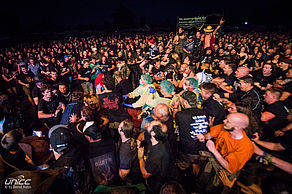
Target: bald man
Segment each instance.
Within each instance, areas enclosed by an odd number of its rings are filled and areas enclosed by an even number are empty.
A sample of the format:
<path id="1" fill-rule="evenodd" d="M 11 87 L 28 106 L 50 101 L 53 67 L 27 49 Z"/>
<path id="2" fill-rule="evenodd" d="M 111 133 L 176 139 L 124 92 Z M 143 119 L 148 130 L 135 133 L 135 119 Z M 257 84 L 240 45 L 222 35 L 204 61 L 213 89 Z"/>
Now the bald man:
<path id="1" fill-rule="evenodd" d="M 240 79 L 244 77 L 249 75 L 249 70 L 248 68 L 244 66 L 241 66 L 237 68 L 235 72 L 236 81 L 233 83 L 232 88 L 234 89 L 229 89 L 223 84 L 218 87 L 222 88 L 226 92 L 228 93 L 224 93 L 224 97 L 227 98 L 228 98 L 232 101 L 235 101 L 237 97 L 237 96 L 241 94 L 241 91 L 239 87 L 239 83 Z"/>
<path id="2" fill-rule="evenodd" d="M 244 66 L 240 66 L 240 68 L 239 66 L 235 72 L 235 77 L 238 79 L 240 79 L 245 76 L 249 75 L 249 68 Z"/>
<path id="3" fill-rule="evenodd" d="M 169 106 L 165 104 L 161 103 L 157 105 L 156 106 L 153 110 L 153 114 L 151 114 L 152 118 L 155 120 L 159 120 L 164 124 L 167 126 L 168 132 L 168 142 L 169 140 L 171 151 L 175 158 L 177 154 L 177 135 L 175 132 L 174 124 L 174 120 L 169 111 Z"/>
<path id="4" fill-rule="evenodd" d="M 226 170 L 232 174 L 236 173 L 244 166 L 246 162 L 250 159 L 254 152 L 254 148 L 252 142 L 247 136 L 244 130 L 249 124 L 249 119 L 247 115 L 240 113 L 233 113 L 228 115 L 226 119 L 224 120 L 224 124 L 218 125 L 211 127 L 210 131 L 211 132 L 204 136 L 200 134 L 197 136 L 201 141 L 208 140 L 206 145 L 208 149 L 214 156 L 217 160 L 220 165 Z M 212 137 L 216 138 L 215 144 L 211 139 Z"/>
<path id="5" fill-rule="evenodd" d="M 165 105 L 167 104 L 159 103 L 161 104 L 156 105 L 153 111 L 154 114 L 151 116 L 155 119 L 158 119 L 162 121 L 162 122 L 166 122 L 169 118 L 169 106 Z"/>

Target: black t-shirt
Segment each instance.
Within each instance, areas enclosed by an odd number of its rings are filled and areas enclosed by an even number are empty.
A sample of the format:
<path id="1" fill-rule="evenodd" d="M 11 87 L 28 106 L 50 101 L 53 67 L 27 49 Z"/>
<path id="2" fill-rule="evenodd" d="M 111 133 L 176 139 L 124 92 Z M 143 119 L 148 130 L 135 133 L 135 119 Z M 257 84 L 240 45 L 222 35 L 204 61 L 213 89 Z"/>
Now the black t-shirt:
<path id="1" fill-rule="evenodd" d="M 208 117 L 207 113 L 203 110 L 202 110 L 195 108 L 189 108 L 184 110 L 177 113 L 175 117 L 176 125 L 178 128 L 180 140 L 180 150 L 185 153 L 192 154 L 198 154 L 199 149 L 200 150 L 204 150 L 205 149 L 205 145 L 201 142 L 200 143 L 198 139 L 196 136 L 197 133 L 207 134 L 209 129 L 208 122 Z"/>
<path id="2" fill-rule="evenodd" d="M 141 176 L 139 162 L 138 158 L 137 151 L 136 149 L 131 150 L 130 143 L 126 142 L 122 142 L 120 146 L 119 153 L 120 164 L 119 168 L 125 170 L 130 170 L 130 172 L 127 176 L 126 182 L 133 184 L 134 184 L 138 183 L 141 179 Z"/>
<path id="3" fill-rule="evenodd" d="M 264 129 L 265 130 L 264 132 L 267 136 L 272 137 L 274 137 L 274 131 L 282 129 L 287 123 L 287 117 L 289 113 L 288 109 L 283 105 L 281 101 L 278 101 L 274 103 L 269 105 L 268 104 L 265 111 L 269 112 L 275 115 L 275 117 L 270 120 L 265 124 Z"/>
<path id="4" fill-rule="evenodd" d="M 117 162 L 115 145 L 113 140 L 108 138 L 97 142 L 91 143 L 88 145 L 87 154 L 91 168 L 92 174 L 96 183 L 105 185 L 109 184 L 113 184 L 117 179 L 118 175 L 118 169 Z"/>
<path id="5" fill-rule="evenodd" d="M 248 68 L 255 67 L 255 60 L 253 59 L 248 59 L 244 62 L 247 64 Z"/>
<path id="6" fill-rule="evenodd" d="M 48 84 L 52 86 L 53 90 L 57 90 L 58 89 L 58 85 L 60 81 L 59 77 L 56 78 L 58 79 L 56 79 L 52 80 L 54 79 L 49 79 L 45 80 L 45 84 Z"/>
<path id="7" fill-rule="evenodd" d="M 285 84 L 284 89 L 285 92 L 287 92 L 291 94 L 284 102 L 285 106 L 289 109 L 292 109 L 292 81 L 288 82 L 290 83 Z"/>
<path id="8" fill-rule="evenodd" d="M 237 80 L 235 76 L 235 72 L 232 72 L 229 76 L 225 74 L 224 79 L 226 80 L 224 82 L 228 84 L 226 85 L 233 85 L 233 81 L 234 82 Z"/>
<path id="9" fill-rule="evenodd" d="M 261 69 L 259 70 L 258 70 L 253 73 L 254 79 L 254 81 L 260 83 L 260 84 L 262 87 L 266 87 L 269 83 L 270 84 L 272 85 L 276 80 L 276 76 L 273 74 L 272 74 L 269 76 L 264 76 Z"/>
<path id="10" fill-rule="evenodd" d="M 285 148 L 285 149 L 288 153 L 287 156 L 288 154 L 288 159 L 291 163 L 292 159 L 292 132 L 291 130 L 286 132 L 285 131 L 285 135 L 280 137 L 280 142 L 281 146 Z"/>
<path id="11" fill-rule="evenodd" d="M 282 80 L 286 79 L 286 73 L 288 72 L 288 68 L 287 70 L 283 70 L 280 68 L 276 68 L 275 71 L 275 75 L 277 79 L 281 79 Z"/>
<path id="12" fill-rule="evenodd" d="M 264 61 L 262 57 L 258 59 L 256 58 L 255 57 L 254 61 L 257 62 L 257 64 L 260 68 L 262 62 L 264 62 Z"/>
<path id="13" fill-rule="evenodd" d="M 47 72 L 51 72 L 51 71 L 55 70 L 55 69 L 54 65 L 50 64 L 46 65 L 48 66 L 40 66 L 41 71 Z"/>
<path id="14" fill-rule="evenodd" d="M 157 48 L 155 45 L 154 47 L 150 47 L 149 50 L 149 56 L 152 58 L 156 57 L 159 53 Z"/>
<path id="15" fill-rule="evenodd" d="M 54 114 L 57 109 L 57 108 L 59 105 L 59 100 L 54 96 L 53 96 L 50 101 L 45 101 L 43 98 L 39 100 L 38 107 L 38 111 L 43 111 L 43 113 L 48 114 Z M 60 123 L 59 122 L 60 120 L 62 115 L 62 111 L 61 111 L 54 117 L 47 118 L 45 119 L 41 119 L 41 121 L 45 122 L 48 126 L 48 128 Z"/>
<path id="16" fill-rule="evenodd" d="M 32 79 L 34 76 L 34 74 L 30 72 L 26 73 L 28 74 L 21 73 L 18 77 L 18 81 L 19 79 L 22 83 L 27 84 L 31 84 L 32 83 Z"/>
<path id="17" fill-rule="evenodd" d="M 61 80 L 64 81 L 68 81 L 69 76 L 71 75 L 70 69 L 65 63 L 63 67 L 60 67 L 59 72 L 60 74 L 63 73 L 67 72 L 69 69 L 69 72 L 61 76 L 60 77 Z"/>
<path id="18" fill-rule="evenodd" d="M 40 100 L 43 96 L 41 90 L 41 89 L 36 86 L 32 89 L 32 97 L 34 98 L 38 97 Z"/>
<path id="19" fill-rule="evenodd" d="M 123 80 L 115 86 L 114 92 L 121 93 L 119 94 L 124 95 L 129 93 L 133 91 L 133 88 L 131 83 L 128 79 L 124 79 L 126 80 Z"/>
<path id="20" fill-rule="evenodd" d="M 292 151 L 292 131 L 290 130 L 291 131 L 287 131 L 284 136 L 281 137 L 280 144 L 286 149 L 284 150 Z"/>
<path id="21" fill-rule="evenodd" d="M 56 94 L 60 102 L 64 103 L 66 105 L 72 101 L 72 95 L 70 91 L 68 91 L 64 94 L 62 94 L 58 89 Z"/>
<path id="22" fill-rule="evenodd" d="M 114 92 L 110 92 L 108 93 L 104 93 L 99 95 L 99 99 L 102 106 L 101 108 L 106 112 L 111 123 L 112 122 L 120 122 L 127 118 L 128 116 L 128 115 L 122 106 L 122 99 L 121 94 Z"/>
<path id="23" fill-rule="evenodd" d="M 261 114 L 262 106 L 262 100 L 260 92 L 256 87 L 254 87 L 249 91 L 245 92 L 244 91 L 242 95 L 238 101 L 239 101 L 247 103 L 250 107 L 255 116 L 257 116 L 257 118 L 260 118 Z"/>
<path id="24" fill-rule="evenodd" d="M 86 68 L 82 67 L 79 72 L 79 75 L 84 78 L 89 78 L 89 82 L 90 81 L 91 73 L 91 68 L 90 67 Z M 82 80 L 80 80 L 81 83 L 86 82 L 88 81 Z"/>
<path id="25" fill-rule="evenodd" d="M 53 96 L 50 101 L 47 101 L 43 99 L 43 98 L 39 100 L 38 107 L 38 111 L 43 111 L 43 113 L 47 114 L 51 114 L 55 113 L 56 110 L 59 105 L 59 100 L 54 96 Z"/>
<path id="26" fill-rule="evenodd" d="M 192 52 L 194 49 L 195 45 L 195 41 L 193 39 L 191 42 L 185 41 L 183 44 L 183 48 L 184 48 L 188 51 Z"/>
<path id="27" fill-rule="evenodd" d="M 175 133 L 174 120 L 172 116 L 173 115 L 169 115 L 169 119 L 165 122 L 163 123 L 167 126 L 168 132 L 168 139 L 173 156 L 176 156 L 177 154 L 177 134 Z"/>
<path id="28" fill-rule="evenodd" d="M 150 151 L 149 151 L 145 166 L 147 172 L 151 174 L 151 175 L 147 180 L 147 184 L 149 189 L 154 193 L 159 193 L 159 190 L 166 180 L 170 164 L 170 155 L 167 148 L 166 144 L 160 143 L 159 143 L 154 146 L 150 146 Z"/>
<path id="29" fill-rule="evenodd" d="M 108 63 L 109 62 L 104 63 L 100 62 L 99 64 L 101 68 L 102 66 L 101 70 L 101 74 L 102 73 L 105 75 L 110 74 L 110 71 L 109 73 L 108 68 L 111 68 L 113 66 Z"/>
<path id="30" fill-rule="evenodd" d="M 226 116 L 225 111 L 223 106 L 213 99 L 213 96 L 211 96 L 211 97 L 202 103 L 203 110 L 205 110 L 209 116 L 214 117 L 215 117 L 213 126 L 214 125 L 222 124 Z"/>
<path id="31" fill-rule="evenodd" d="M 27 162 L 25 160 L 26 154 L 22 151 L 24 150 L 20 149 L 14 154 L 12 154 L 3 148 L 1 146 L 1 151 L 0 153 L 4 160 L 7 161 L 12 165 L 20 169 L 21 170 L 33 170 L 31 166 L 29 166 Z"/>
<path id="32" fill-rule="evenodd" d="M 160 68 L 156 68 L 155 65 L 152 70 L 152 74 L 158 76 L 156 77 L 161 78 L 163 76 L 164 66 L 160 66 Z"/>

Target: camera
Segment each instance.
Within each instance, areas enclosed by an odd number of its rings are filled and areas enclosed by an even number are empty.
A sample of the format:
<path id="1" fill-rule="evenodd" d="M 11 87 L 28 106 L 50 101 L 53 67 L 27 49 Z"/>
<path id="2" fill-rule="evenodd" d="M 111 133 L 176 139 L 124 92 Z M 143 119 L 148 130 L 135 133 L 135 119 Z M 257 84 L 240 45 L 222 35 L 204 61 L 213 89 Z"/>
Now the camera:
<path id="1" fill-rule="evenodd" d="M 38 137 L 42 137 L 42 131 L 33 130 L 33 135 Z"/>
<path id="2" fill-rule="evenodd" d="M 148 108 L 141 116 L 141 118 L 145 118 L 150 115 L 151 115 L 151 111 L 153 110 Z"/>

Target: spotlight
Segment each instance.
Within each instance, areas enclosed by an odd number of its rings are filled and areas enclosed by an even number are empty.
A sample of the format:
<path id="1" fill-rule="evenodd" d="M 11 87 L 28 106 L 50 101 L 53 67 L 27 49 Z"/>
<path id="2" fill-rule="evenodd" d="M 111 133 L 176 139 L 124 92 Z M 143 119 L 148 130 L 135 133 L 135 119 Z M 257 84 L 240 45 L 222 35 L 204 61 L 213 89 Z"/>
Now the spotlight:
<path id="1" fill-rule="evenodd" d="M 248 24 L 247 20 L 244 24 L 247 25 Z"/>

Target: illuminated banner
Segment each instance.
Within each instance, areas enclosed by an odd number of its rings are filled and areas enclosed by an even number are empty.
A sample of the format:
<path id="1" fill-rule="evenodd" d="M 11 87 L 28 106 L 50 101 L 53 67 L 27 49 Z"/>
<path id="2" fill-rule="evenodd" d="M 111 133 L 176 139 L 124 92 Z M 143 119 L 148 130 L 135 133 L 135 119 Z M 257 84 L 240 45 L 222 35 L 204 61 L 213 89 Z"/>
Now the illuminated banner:
<path id="1" fill-rule="evenodd" d="M 196 16 L 198 17 L 184 18 L 178 18 L 178 27 L 183 27 L 185 29 L 197 28 L 201 27 L 206 21 L 207 16 Z"/>

